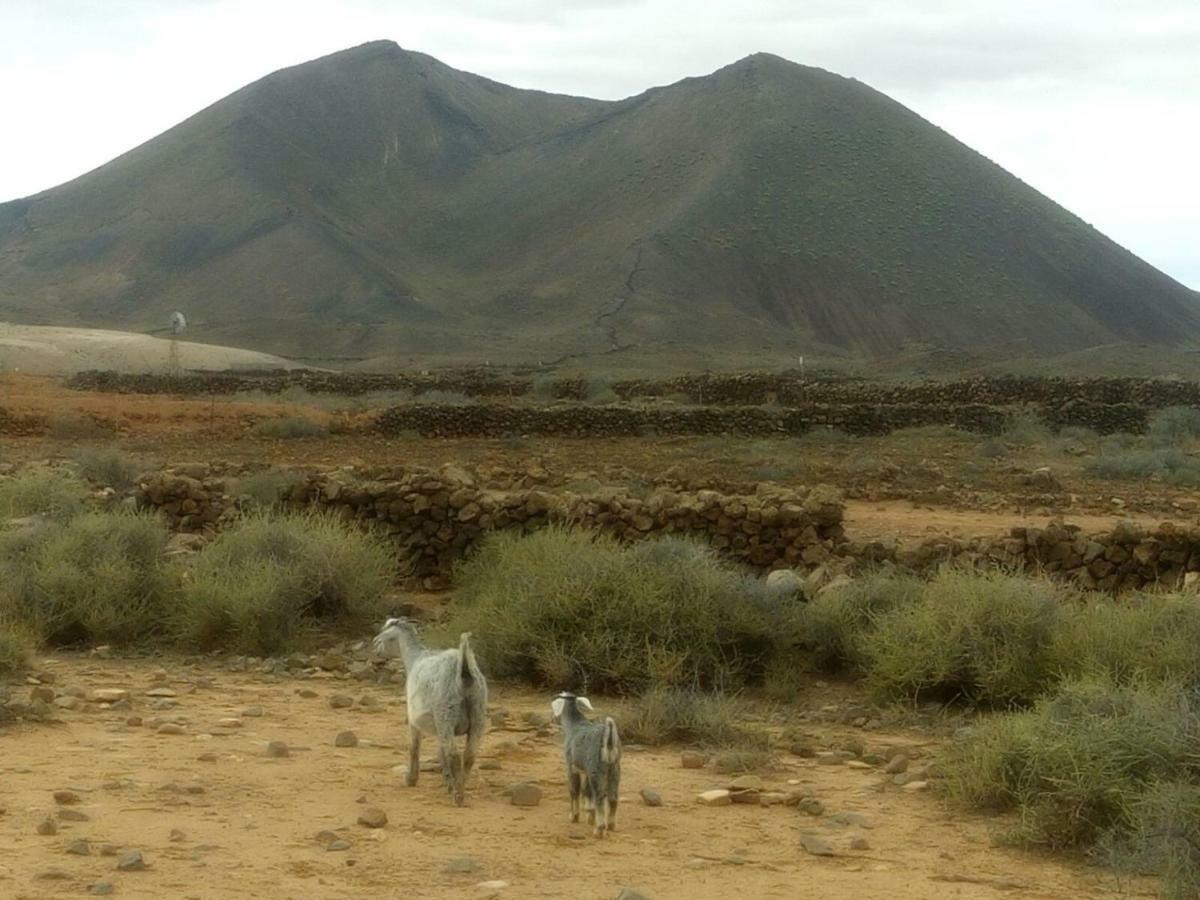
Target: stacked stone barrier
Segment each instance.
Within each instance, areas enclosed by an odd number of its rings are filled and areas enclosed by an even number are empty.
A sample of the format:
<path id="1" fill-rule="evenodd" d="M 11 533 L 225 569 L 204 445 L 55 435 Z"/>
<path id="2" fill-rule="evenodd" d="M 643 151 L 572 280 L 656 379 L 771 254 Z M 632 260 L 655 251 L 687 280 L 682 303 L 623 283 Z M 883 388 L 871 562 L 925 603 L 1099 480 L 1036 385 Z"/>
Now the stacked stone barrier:
<path id="1" fill-rule="evenodd" d="M 812 405 L 801 408 L 714 407 L 600 406 L 564 403 L 547 406 L 484 404 L 415 404 L 393 407 L 381 412 L 375 419 L 375 430 L 388 437 L 413 432 L 430 437 L 449 437 L 526 435 L 580 437 L 609 437 L 730 434 L 744 436 L 801 435 L 818 428 L 840 430 L 853 435 L 881 435 L 900 428 L 934 425 L 947 425 L 976 433 L 993 434 L 1002 431 L 1009 419 L 1005 410 L 975 405 L 954 406 L 874 405 Z"/>
<path id="2" fill-rule="evenodd" d="M 384 535 L 395 544 L 398 567 L 409 585 L 438 590 L 448 585 L 453 568 L 488 532 L 510 530 L 525 533 L 552 525 L 574 525 L 601 530 L 628 542 L 665 534 L 699 539 L 726 557 L 760 572 L 791 567 L 808 576 L 817 587 L 835 575 L 882 565 L 927 575 L 946 564 L 1044 575 L 1090 591 L 1120 592 L 1160 588 L 1174 590 L 1200 581 L 1200 527 L 1163 523 L 1150 530 L 1124 519 L 1105 531 L 1085 535 L 1078 526 L 1054 520 L 1040 527 L 1016 527 L 1006 534 L 968 538 L 937 536 L 910 543 L 850 542 L 844 533 L 842 495 L 827 486 L 796 490 L 762 486 L 756 493 L 726 493 L 659 483 L 645 497 L 616 486 L 576 493 L 511 475 L 500 480 L 512 487 L 499 488 L 479 474 L 449 464 L 436 471 L 413 467 L 366 473 L 339 471 L 293 471 L 281 502 L 286 508 L 322 508 Z M 238 480 L 245 472 L 196 464 L 147 474 L 138 479 L 134 503 L 161 512 L 172 531 L 217 533 L 244 510 L 245 500 L 238 492 Z"/>
<path id="3" fill-rule="evenodd" d="M 628 541 L 669 534 L 701 539 L 730 559 L 764 570 L 776 566 L 814 567 L 835 557 L 845 539 L 842 528 L 843 502 L 837 490 L 822 486 L 806 491 L 774 489 L 753 495 L 732 495 L 711 491 L 660 491 L 643 498 L 617 487 L 584 494 L 533 489 L 499 490 L 481 485 L 475 475 L 454 465 L 435 471 L 413 469 L 388 480 L 364 480 L 339 472 L 297 473 L 282 500 L 286 507 L 325 509 L 387 535 L 396 545 L 399 568 L 408 578 L 427 588 L 445 587 L 453 567 L 486 533 L 503 530 L 533 531 L 554 524 L 595 528 Z M 194 466 L 149 474 L 139 479 L 134 501 L 141 507 L 159 510 L 174 531 L 217 531 L 236 515 L 241 502 L 235 478 L 211 475 Z"/>

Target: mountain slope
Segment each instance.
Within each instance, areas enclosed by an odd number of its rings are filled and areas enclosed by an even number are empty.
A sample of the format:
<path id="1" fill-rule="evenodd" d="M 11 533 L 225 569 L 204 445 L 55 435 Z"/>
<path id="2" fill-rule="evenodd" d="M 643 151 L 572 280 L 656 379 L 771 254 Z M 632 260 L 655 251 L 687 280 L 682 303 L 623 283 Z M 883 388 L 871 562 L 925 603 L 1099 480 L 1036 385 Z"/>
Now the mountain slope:
<path id="1" fill-rule="evenodd" d="M 913 344 L 983 353 L 1053 354 L 1117 341 L 1174 345 L 1200 323 L 1200 298 L 899 104 L 855 81 L 760 53 L 705 76 L 612 103 L 519 90 L 451 69 L 428 57 L 379 41 L 275 73 L 254 83 L 96 171 L 32 198 L 0 205 L 0 317 L 39 323 L 150 328 L 181 307 L 202 337 L 292 354 L 407 354 L 525 358 L 600 353 L 635 344 L 645 351 L 892 354 Z"/>

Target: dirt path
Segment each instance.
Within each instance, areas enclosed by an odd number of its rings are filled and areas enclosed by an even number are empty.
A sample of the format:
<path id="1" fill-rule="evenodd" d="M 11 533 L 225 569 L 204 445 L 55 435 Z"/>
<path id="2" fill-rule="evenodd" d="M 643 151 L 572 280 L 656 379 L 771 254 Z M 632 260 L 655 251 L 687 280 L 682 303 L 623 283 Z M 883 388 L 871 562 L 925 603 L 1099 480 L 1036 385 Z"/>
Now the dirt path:
<path id="1" fill-rule="evenodd" d="M 1048 518 L 1030 515 L 1021 516 L 1008 511 L 999 512 L 964 510 L 915 504 L 909 501 L 892 501 L 876 502 L 848 500 L 845 511 L 845 526 L 848 534 L 854 541 L 894 538 L 902 540 L 920 539 L 936 535 L 970 536 L 1005 534 L 1015 526 L 1045 527 Z M 1152 528 L 1170 517 L 1131 513 L 1124 515 L 1107 515 L 1081 514 L 1064 516 L 1065 523 L 1078 525 L 1086 533 L 1106 531 L 1123 518 L 1130 519 Z M 1186 519 L 1175 517 L 1176 524 L 1186 524 Z"/>
<path id="2" fill-rule="evenodd" d="M 489 732 L 483 749 L 491 767 L 473 775 L 467 809 L 451 807 L 435 773 L 410 790 L 392 769 L 403 761 L 403 708 L 397 687 L 366 686 L 343 678 L 281 679 L 172 662 L 156 675 L 157 663 L 51 657 L 42 666 L 56 676 L 55 689 L 123 688 L 130 691 L 135 709 L 60 711 L 57 725 L 12 725 L 0 736 L 0 896 L 19 898 L 78 896 L 96 882 L 113 882 L 116 896 L 154 898 L 285 898 L 464 897 L 614 898 L 628 885 L 653 898 L 886 898 L 1106 897 L 1118 892 L 1114 877 L 1098 870 L 991 846 L 996 821 L 950 812 L 933 794 L 902 792 L 876 771 L 824 765 L 788 755 L 769 787 L 808 789 L 825 804 L 826 815 L 814 818 L 788 806 L 700 807 L 693 800 L 699 792 L 725 780 L 709 771 L 681 769 L 677 749 L 626 754 L 618 832 L 602 842 L 568 823 L 557 740 L 523 726 Z M 85 821 L 61 821 L 57 836 L 38 835 L 36 825 L 55 810 L 55 790 L 76 791 Z M 523 711 L 544 709 L 546 699 L 496 685 L 493 700 L 520 723 Z M 539 807 L 521 810 L 509 804 L 503 788 L 518 781 L 538 781 L 546 792 Z M 104 844 L 142 850 L 149 868 L 142 872 L 117 872 L 115 857 L 100 855 Z M 919 735 L 853 732 L 875 746 L 925 743 Z M 837 855 L 810 856 L 798 847 L 802 831 L 823 836 Z M 390 824 L 375 832 L 355 824 L 365 805 L 385 809 Z M 176 692 L 176 707 L 156 711 L 146 691 L 157 684 Z M 332 709 L 328 698 L 335 693 L 376 699 L 380 705 Z M 347 850 L 325 850 L 315 838 L 324 829 L 350 842 Z M 449 861 L 469 855 L 477 868 L 468 874 L 445 873 Z M 645 785 L 661 791 L 663 807 L 647 808 L 638 797 Z M 334 736 L 352 728 L 362 742 L 356 748 L 335 748 Z M 158 734 L 150 724 L 157 718 L 182 724 L 183 734 Z M 286 740 L 290 758 L 267 758 L 266 743 Z M 833 813 L 865 815 L 865 825 L 838 827 Z M 90 842 L 90 856 L 68 855 L 64 847 L 78 838 Z M 809 729 L 832 743 L 838 729 Z M 853 837 L 865 837 L 867 849 L 850 850 Z M 129 715 L 143 716 L 146 725 L 127 725 Z"/>

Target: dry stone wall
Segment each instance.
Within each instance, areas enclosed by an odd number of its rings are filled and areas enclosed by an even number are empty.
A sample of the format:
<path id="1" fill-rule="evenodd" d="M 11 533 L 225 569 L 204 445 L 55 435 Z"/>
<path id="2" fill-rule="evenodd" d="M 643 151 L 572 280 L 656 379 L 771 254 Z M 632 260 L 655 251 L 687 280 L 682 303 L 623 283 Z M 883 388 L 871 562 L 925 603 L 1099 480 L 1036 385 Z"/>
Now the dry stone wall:
<path id="1" fill-rule="evenodd" d="M 492 404 L 441 405 L 417 404 L 388 408 L 375 419 L 378 432 L 393 436 L 412 431 L 430 437 L 531 435 L 576 437 L 733 434 L 743 436 L 800 435 L 817 428 L 833 428 L 857 435 L 884 434 L 900 428 L 928 425 L 948 425 L 982 434 L 1001 432 L 1009 419 L 1004 411 L 984 406 L 842 405 L 811 405 L 801 408 L 771 410 L 753 407 L 714 407 L 597 406 L 567 403 L 541 407 Z"/>
<path id="2" fill-rule="evenodd" d="M 285 506 L 326 508 L 350 520 L 375 527 L 395 541 L 401 571 L 427 588 L 445 587 L 453 566 L 486 532 L 515 529 L 526 533 L 555 523 L 600 529 L 627 541 L 668 534 L 702 539 L 727 557 L 761 569 L 782 566 L 814 567 L 836 557 L 845 539 L 841 525 L 843 505 L 839 492 L 824 486 L 805 491 L 776 489 L 740 496 L 708 491 L 660 491 L 643 498 L 616 487 L 586 494 L 529 489 L 500 490 L 481 485 L 474 474 L 453 465 L 434 471 L 415 469 L 388 480 L 363 480 L 344 472 L 296 473 L 283 499 Z M 139 479 L 136 503 L 162 511 L 173 530 L 194 532 L 220 529 L 242 506 L 235 479 L 215 476 L 196 465 L 152 474 Z"/>
<path id="3" fill-rule="evenodd" d="M 1077 526 L 1053 521 L 1042 527 L 1016 527 L 1006 535 L 969 538 L 937 537 L 910 544 L 850 542 L 842 528 L 843 500 L 836 490 L 823 486 L 797 491 L 764 486 L 754 493 L 742 494 L 658 486 L 647 496 L 636 496 L 623 487 L 604 487 L 583 494 L 506 476 L 509 487 L 499 488 L 476 473 L 451 465 L 438 469 L 391 469 L 365 478 L 361 472 L 337 471 L 292 471 L 281 502 L 289 508 L 323 508 L 388 536 L 395 543 L 398 565 L 411 584 L 434 590 L 447 585 L 453 566 L 488 532 L 499 530 L 530 532 L 555 523 L 595 528 L 631 541 L 664 534 L 699 539 L 729 558 L 761 571 L 790 567 L 808 575 L 815 586 L 839 574 L 884 564 L 927 575 L 945 564 L 1045 574 L 1087 590 L 1115 592 L 1156 588 L 1175 589 L 1200 581 L 1200 528 L 1164 523 L 1151 530 L 1123 520 L 1106 532 L 1084 534 Z M 196 464 L 148 474 L 139 479 L 134 502 L 161 511 L 174 531 L 212 533 L 226 526 L 247 505 L 238 488 L 239 473 Z"/>

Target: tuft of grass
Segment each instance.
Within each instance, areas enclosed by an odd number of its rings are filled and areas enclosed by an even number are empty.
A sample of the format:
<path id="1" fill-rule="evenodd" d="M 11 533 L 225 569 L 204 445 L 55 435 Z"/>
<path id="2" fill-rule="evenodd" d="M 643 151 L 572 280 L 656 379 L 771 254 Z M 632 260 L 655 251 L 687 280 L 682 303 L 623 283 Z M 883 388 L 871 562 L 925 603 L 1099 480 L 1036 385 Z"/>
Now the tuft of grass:
<path id="1" fill-rule="evenodd" d="M 327 432 L 325 427 L 309 419 L 297 416 L 265 419 L 257 423 L 254 427 L 255 433 L 260 436 L 273 439 L 284 440 L 311 438 L 323 435 Z"/>
<path id="2" fill-rule="evenodd" d="M 712 748 L 741 749 L 764 753 L 769 748 L 769 736 L 764 732 L 754 730 L 740 723 L 743 717 L 741 704 L 736 697 L 725 694 L 702 692 L 687 689 L 659 686 L 651 689 L 631 702 L 623 712 L 620 725 L 623 740 L 655 747 L 667 744 L 686 744 Z"/>
<path id="3" fill-rule="evenodd" d="M 43 467 L 25 468 L 9 478 L 0 478 L 0 519 L 4 519 L 38 515 L 59 519 L 69 518 L 83 510 L 87 491 L 86 485 L 68 471 Z"/>
<path id="4" fill-rule="evenodd" d="M 951 795 L 974 806 L 1018 812 L 1021 821 L 1009 838 L 1018 843 L 1055 849 L 1087 849 L 1120 842 L 1139 831 L 1139 804 L 1159 782 L 1195 782 L 1198 761 L 1195 749 L 1200 729 L 1189 694 L 1178 686 L 1140 682 L 1120 686 L 1099 678 L 1068 681 L 1029 711 L 995 716 L 981 722 L 967 738 L 952 746 L 942 763 Z"/>
<path id="5" fill-rule="evenodd" d="M 290 491 L 300 481 L 299 476 L 291 473 L 274 470 L 266 470 L 242 477 L 238 480 L 237 489 L 239 495 L 249 498 L 252 506 L 261 509 L 268 509 L 278 506 Z"/>
<path id="6" fill-rule="evenodd" d="M 1129 684 L 1145 678 L 1180 684 L 1200 683 L 1200 656 L 1195 649 L 1200 643 L 1200 608 L 1193 599 L 1172 595 L 1145 595 L 1124 599 L 1119 603 L 1106 599 L 1072 607 L 1056 631 L 1050 652 L 1052 670 L 1064 676 L 1105 678 L 1119 684 Z"/>
<path id="7" fill-rule="evenodd" d="M 884 699 L 914 699 L 963 700 L 975 704 L 997 707 L 1030 702 L 1053 683 L 1051 644 L 1063 614 L 1060 592 L 1050 583 L 1024 577 L 992 573 L 981 574 L 950 570 L 939 575 L 924 588 L 919 603 L 900 605 L 877 617 L 874 628 L 862 634 L 861 652 L 866 658 L 866 682 L 875 695 Z"/>
<path id="8" fill-rule="evenodd" d="M 1161 877 L 1159 895 L 1167 900 L 1193 900 L 1200 895 L 1200 784 L 1176 781 L 1162 781 L 1150 785 L 1137 796 L 1131 805 L 1128 828 L 1112 830 L 1102 842 L 1095 855 L 1116 868 L 1142 875 L 1157 875 Z"/>
<path id="9" fill-rule="evenodd" d="M 9 614 L 1 614 L 0 619 L 0 680 L 20 673 L 25 669 L 36 647 L 36 639 L 30 629 Z"/>
<path id="10" fill-rule="evenodd" d="M 923 582 L 914 576 L 902 574 L 873 574 L 864 576 L 826 590 L 805 606 L 800 607 L 800 629 L 803 641 L 818 668 L 833 672 L 842 671 L 863 672 L 869 661 L 866 639 L 879 617 L 894 610 L 911 607 L 921 598 Z"/>
<path id="11" fill-rule="evenodd" d="M 1166 482 L 1182 486 L 1200 486 L 1200 461 L 1173 447 L 1149 449 L 1135 449 L 1123 451 L 1108 451 L 1088 462 L 1084 469 L 1086 473 L 1094 477 L 1115 480 L 1141 480 L 1157 477 Z"/>
<path id="12" fill-rule="evenodd" d="M 775 639 L 762 584 L 692 541 L 651 539 L 628 546 L 600 533 L 549 527 L 524 537 L 503 531 L 489 536 L 477 552 L 457 569 L 458 595 L 450 632 L 474 631 L 491 674 L 565 688 L 579 686 L 610 693 L 636 693 L 656 685 L 733 689 L 760 680 Z"/>
<path id="13" fill-rule="evenodd" d="M 131 487 L 137 474 L 137 468 L 134 463 L 118 451 L 113 449 L 86 448 L 76 452 L 74 459 L 75 466 L 80 476 L 91 483 L 123 492 Z"/>
<path id="14" fill-rule="evenodd" d="M 171 585 L 164 561 L 167 533 L 161 522 L 151 514 L 100 511 L 81 514 L 63 523 L 53 523 L 0 538 L 0 614 L 20 621 L 46 642 L 59 646 L 93 643 L 133 644 L 161 631 Z"/>
<path id="15" fill-rule="evenodd" d="M 1200 409 L 1184 406 L 1175 406 L 1156 411 L 1150 416 L 1147 426 L 1147 434 L 1155 443 L 1177 443 L 1184 440 L 1200 437 Z"/>
<path id="16" fill-rule="evenodd" d="M 1051 431 L 1037 415 L 1029 411 L 1024 411 L 1015 414 L 1010 418 L 1000 438 L 1009 445 L 1025 447 L 1043 443 L 1051 437 Z"/>
<path id="17" fill-rule="evenodd" d="M 380 614 L 379 600 L 384 594 L 394 573 L 391 551 L 381 539 L 356 529 L 334 517 L 313 512 L 252 515 L 235 524 L 192 558 L 172 622 L 173 630 L 187 646 L 203 650 L 225 649 L 261 655 L 277 653 L 297 646 L 319 626 L 366 627 Z"/>

